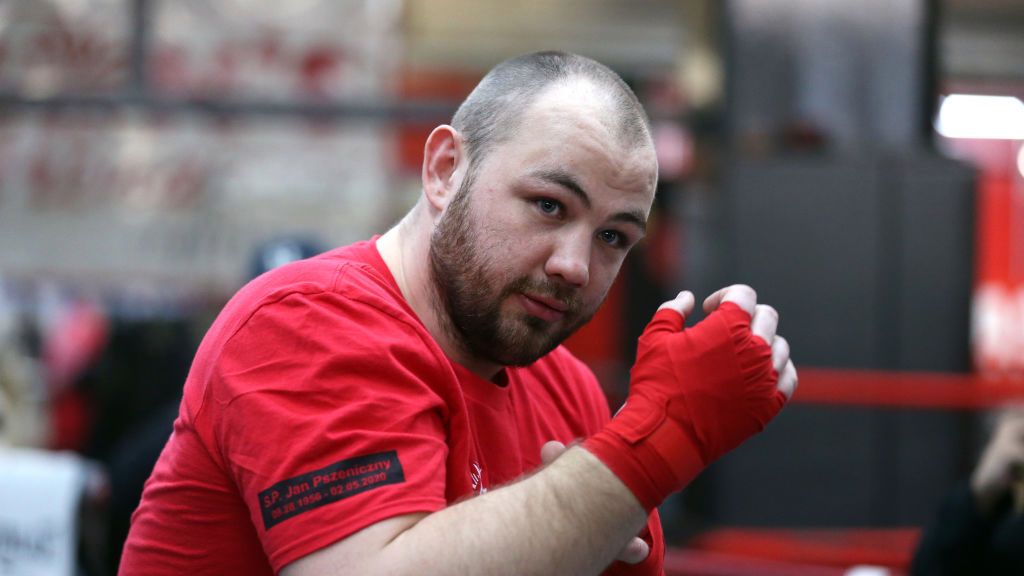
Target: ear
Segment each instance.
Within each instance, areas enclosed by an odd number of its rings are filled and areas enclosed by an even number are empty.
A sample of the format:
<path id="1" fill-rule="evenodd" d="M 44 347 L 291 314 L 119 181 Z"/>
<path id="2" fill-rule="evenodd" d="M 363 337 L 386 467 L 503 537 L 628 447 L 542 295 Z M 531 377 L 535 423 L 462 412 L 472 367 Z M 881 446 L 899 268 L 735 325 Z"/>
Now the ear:
<path id="1" fill-rule="evenodd" d="M 436 213 L 441 214 L 461 186 L 461 166 L 465 159 L 461 135 L 450 125 L 442 125 L 435 128 L 428 137 L 425 145 L 422 172 L 422 181 L 424 196 Z"/>

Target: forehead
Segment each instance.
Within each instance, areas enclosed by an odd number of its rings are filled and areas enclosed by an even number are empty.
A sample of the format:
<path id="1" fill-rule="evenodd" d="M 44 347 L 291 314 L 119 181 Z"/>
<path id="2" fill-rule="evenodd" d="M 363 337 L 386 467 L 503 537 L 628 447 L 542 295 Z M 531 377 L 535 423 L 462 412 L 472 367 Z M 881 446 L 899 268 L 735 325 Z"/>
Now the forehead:
<path id="1" fill-rule="evenodd" d="M 657 160 L 649 136 L 644 136 L 640 142 L 630 142 L 618 126 L 620 112 L 616 112 L 609 96 L 588 82 L 556 83 L 542 92 L 523 112 L 511 137 L 496 147 L 491 157 L 507 169 L 528 173 L 556 170 L 569 173 L 586 182 L 588 188 L 608 188 L 638 200 L 646 200 L 645 212 L 652 201 L 657 177 Z"/>

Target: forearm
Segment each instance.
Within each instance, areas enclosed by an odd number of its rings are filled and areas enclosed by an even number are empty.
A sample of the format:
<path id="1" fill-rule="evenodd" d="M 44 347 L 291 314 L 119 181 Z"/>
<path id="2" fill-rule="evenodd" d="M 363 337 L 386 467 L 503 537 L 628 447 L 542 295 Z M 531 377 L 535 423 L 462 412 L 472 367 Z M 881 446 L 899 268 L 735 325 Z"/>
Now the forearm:
<path id="1" fill-rule="evenodd" d="M 633 495 L 611 471 L 586 450 L 577 447 L 569 450 L 549 466 L 523 480 L 464 501 L 425 517 L 368 559 L 370 563 L 359 573 L 390 574 L 484 574 L 598 574 L 612 562 L 619 551 L 645 524 L 647 515 Z"/>
<path id="2" fill-rule="evenodd" d="M 796 376 L 785 341 L 773 334 L 777 316 L 765 312 L 752 317 L 757 296 L 747 287 L 733 287 L 710 297 L 710 308 L 719 308 L 694 328 L 684 330 L 684 316 L 694 303 L 688 292 L 663 306 L 641 336 L 628 402 L 606 426 L 538 472 L 519 481 L 430 514 L 408 515 L 386 519 L 293 563 L 282 572 L 284 576 L 361 573 L 386 574 L 597 574 L 606 569 L 643 526 L 651 509 L 686 484 L 708 464 L 761 429 L 776 415 L 796 386 Z"/>

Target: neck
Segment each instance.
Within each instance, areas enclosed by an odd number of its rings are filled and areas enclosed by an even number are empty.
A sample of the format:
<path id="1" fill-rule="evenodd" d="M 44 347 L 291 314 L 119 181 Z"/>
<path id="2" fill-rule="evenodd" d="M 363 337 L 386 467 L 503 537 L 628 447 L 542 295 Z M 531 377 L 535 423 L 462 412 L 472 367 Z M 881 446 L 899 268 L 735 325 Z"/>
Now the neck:
<path id="1" fill-rule="evenodd" d="M 440 301 L 430 264 L 430 235 L 433 225 L 429 214 L 421 202 L 399 223 L 378 239 L 377 248 L 396 281 L 403 296 L 430 334 L 449 358 L 485 380 L 494 381 L 502 371 L 502 365 L 480 359 L 469 353 L 461 343 L 451 322 Z"/>

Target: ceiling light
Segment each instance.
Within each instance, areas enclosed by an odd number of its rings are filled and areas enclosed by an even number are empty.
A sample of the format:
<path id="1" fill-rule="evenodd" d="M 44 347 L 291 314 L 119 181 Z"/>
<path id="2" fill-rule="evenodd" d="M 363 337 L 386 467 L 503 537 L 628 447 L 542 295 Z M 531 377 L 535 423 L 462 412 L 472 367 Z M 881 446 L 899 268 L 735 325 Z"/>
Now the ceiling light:
<path id="1" fill-rule="evenodd" d="M 1024 102 L 1013 96 L 999 96 L 952 94 L 942 99 L 937 119 L 934 128 L 945 138 L 1002 139 L 1024 140 Z"/>

